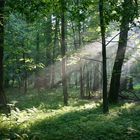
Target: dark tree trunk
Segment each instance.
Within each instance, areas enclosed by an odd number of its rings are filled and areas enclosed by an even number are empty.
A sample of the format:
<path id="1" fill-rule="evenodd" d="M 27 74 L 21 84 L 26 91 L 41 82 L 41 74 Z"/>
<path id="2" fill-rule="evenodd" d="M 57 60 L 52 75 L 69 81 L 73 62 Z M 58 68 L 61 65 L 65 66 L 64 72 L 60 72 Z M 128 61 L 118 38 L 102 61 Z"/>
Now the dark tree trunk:
<path id="1" fill-rule="evenodd" d="M 81 25 L 79 20 L 78 27 L 78 45 L 80 49 L 81 46 Z"/>
<path id="2" fill-rule="evenodd" d="M 103 63 L 102 61 L 103 65 L 103 112 L 106 113 L 109 111 L 108 108 L 108 102 L 107 87 L 107 76 L 106 61 L 106 48 L 105 33 L 105 29 L 104 14 L 104 7 L 103 0 L 100 0 L 99 2 L 99 6 L 100 22 L 101 33 L 102 41 L 102 57 Z"/>
<path id="3" fill-rule="evenodd" d="M 6 97 L 4 92 L 3 83 L 3 62 L 4 48 L 4 0 L 1 0 L 0 3 L 0 24 L 1 22 L 0 27 L 0 105 L 4 105 L 5 106 L 7 102 L 6 101 Z"/>
<path id="4" fill-rule="evenodd" d="M 39 44 L 40 45 L 39 41 L 40 41 L 39 35 L 39 31 L 38 30 L 36 37 L 36 57 L 35 62 L 36 60 L 36 65 L 40 64 L 39 63 L 39 46 L 40 48 Z M 38 80 L 39 76 L 39 71 L 38 66 L 35 71 L 35 80 L 34 87 L 37 88 L 38 92 L 39 92 Z"/>
<path id="5" fill-rule="evenodd" d="M 74 49 L 77 50 L 78 46 L 77 48 L 76 37 L 76 33 L 73 21 L 72 23 L 72 27 L 73 35 L 73 39 Z"/>
<path id="6" fill-rule="evenodd" d="M 78 40 L 78 48 L 82 47 L 81 46 L 81 25 L 80 21 L 81 22 L 79 17 L 78 26 L 77 24 L 78 28 L 78 34 L 77 32 Z M 76 0 L 76 5 L 79 6 L 80 4 L 80 0 Z M 80 14 L 80 10 L 78 10 L 79 16 Z"/>
<path id="7" fill-rule="evenodd" d="M 66 56 L 65 58 L 66 50 L 66 31 L 65 16 L 65 6 L 66 2 L 65 0 L 61 0 L 62 11 L 61 16 L 61 48 L 62 62 L 62 81 L 63 89 L 64 101 L 64 105 L 68 105 L 68 96 L 67 87 L 67 83 L 66 68 Z"/>
<path id="8" fill-rule="evenodd" d="M 125 55 L 127 43 L 128 33 L 129 27 L 128 29 L 129 23 L 129 22 L 126 18 L 126 17 L 127 16 L 123 17 L 121 22 L 120 31 L 119 41 L 117 53 L 115 60 L 115 62 L 113 68 L 111 80 L 109 94 L 109 102 L 112 103 L 117 103 L 118 101 L 118 97 L 120 85 L 120 80 L 122 67 Z"/>

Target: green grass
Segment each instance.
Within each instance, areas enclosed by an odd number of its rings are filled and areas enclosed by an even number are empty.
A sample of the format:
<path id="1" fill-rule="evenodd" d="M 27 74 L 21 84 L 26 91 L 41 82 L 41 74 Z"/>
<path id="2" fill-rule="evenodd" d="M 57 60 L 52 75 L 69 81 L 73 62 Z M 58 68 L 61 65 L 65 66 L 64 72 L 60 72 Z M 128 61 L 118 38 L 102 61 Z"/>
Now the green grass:
<path id="1" fill-rule="evenodd" d="M 121 103 L 117 105 L 111 105 L 109 114 L 104 115 L 102 112 L 102 107 L 100 102 L 96 103 L 92 100 L 78 100 L 78 90 L 70 90 L 70 97 L 69 106 L 63 106 L 63 101 L 61 88 L 56 90 L 43 91 L 38 95 L 35 91 L 31 91 L 26 95 L 21 94 L 14 91 L 12 93 L 8 93 L 8 97 L 10 101 L 16 103 L 14 107 L 12 107 L 11 113 L 7 116 L 3 114 L 0 115 L 0 140 L 61 140 L 140 140 L 140 105 L 137 103 Z"/>
<path id="2" fill-rule="evenodd" d="M 140 92 L 140 84 L 136 84 L 135 86 L 134 84 L 134 90 L 139 90 Z"/>

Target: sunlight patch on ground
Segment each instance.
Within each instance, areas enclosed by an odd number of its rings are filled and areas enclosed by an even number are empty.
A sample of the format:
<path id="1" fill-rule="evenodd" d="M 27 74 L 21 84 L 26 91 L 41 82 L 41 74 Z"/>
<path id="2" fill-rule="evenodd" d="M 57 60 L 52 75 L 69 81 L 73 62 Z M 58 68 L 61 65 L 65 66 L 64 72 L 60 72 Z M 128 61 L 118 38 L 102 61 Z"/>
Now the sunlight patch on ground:
<path id="1" fill-rule="evenodd" d="M 122 107 L 121 105 L 121 109 L 126 109 L 127 110 L 132 108 L 135 107 L 136 104 L 134 103 L 125 103 Z"/>
<path id="2" fill-rule="evenodd" d="M 49 118 L 48 119 L 56 117 L 58 117 L 65 114 L 66 113 L 72 112 L 75 111 L 80 111 L 90 109 L 94 109 L 100 104 L 97 104 L 93 102 L 94 103 L 86 104 L 84 105 L 79 107 L 67 106 L 60 108 L 62 109 L 54 110 L 52 109 L 48 110 L 45 112 L 34 107 L 29 109 L 23 110 L 22 111 L 17 108 L 14 109 L 16 110 L 11 110 L 11 112 L 7 118 L 7 116 L 3 114 L 2 120 L 2 124 L 4 125 L 8 125 L 9 126 L 10 124 L 10 127 L 14 126 L 16 124 L 21 128 L 25 128 L 31 126 L 29 125 L 34 125 L 32 124 L 37 122 L 35 121 L 40 121 L 44 119 L 45 119 Z"/>

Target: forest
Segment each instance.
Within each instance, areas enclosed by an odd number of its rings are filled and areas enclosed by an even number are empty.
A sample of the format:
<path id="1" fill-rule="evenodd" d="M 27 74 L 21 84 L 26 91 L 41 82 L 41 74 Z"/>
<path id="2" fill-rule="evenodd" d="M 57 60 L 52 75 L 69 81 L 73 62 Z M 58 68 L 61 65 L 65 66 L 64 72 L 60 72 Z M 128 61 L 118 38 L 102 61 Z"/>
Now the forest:
<path id="1" fill-rule="evenodd" d="M 140 0 L 0 0 L 0 140 L 92 140 L 140 140 Z"/>

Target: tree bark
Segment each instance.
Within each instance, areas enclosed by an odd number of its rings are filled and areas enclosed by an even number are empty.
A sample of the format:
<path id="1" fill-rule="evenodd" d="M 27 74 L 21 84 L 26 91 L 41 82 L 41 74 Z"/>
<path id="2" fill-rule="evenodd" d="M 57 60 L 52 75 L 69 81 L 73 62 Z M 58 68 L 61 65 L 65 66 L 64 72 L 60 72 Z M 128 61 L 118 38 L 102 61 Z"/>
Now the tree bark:
<path id="1" fill-rule="evenodd" d="M 112 103 L 117 103 L 118 101 L 118 97 L 120 85 L 121 72 L 124 59 L 127 45 L 128 32 L 129 28 L 128 29 L 129 25 L 129 21 L 125 19 L 127 18 L 126 17 L 127 16 L 123 17 L 122 18 L 120 29 L 120 32 L 119 41 L 117 53 L 115 60 L 115 62 L 113 68 L 111 80 L 109 94 L 109 102 Z"/>
<path id="2" fill-rule="evenodd" d="M 5 106 L 7 102 L 6 99 L 5 92 L 4 94 L 3 81 L 4 81 L 3 78 L 3 63 L 4 49 L 4 5 L 5 1 L 3 0 L 1 0 L 0 3 L 0 105 Z"/>
<path id="3" fill-rule="evenodd" d="M 73 21 L 72 23 L 72 27 L 73 35 L 73 41 L 74 49 L 77 50 L 78 46 L 77 48 L 76 37 L 76 33 Z"/>
<path id="4" fill-rule="evenodd" d="M 65 58 L 66 50 L 66 29 L 65 25 L 66 27 L 65 22 L 65 6 L 66 2 L 65 0 L 61 0 L 61 6 L 62 10 L 61 13 L 62 11 L 61 16 L 61 48 L 62 62 L 62 83 L 63 89 L 64 101 L 64 105 L 68 105 L 68 96 L 67 87 L 67 83 L 66 68 L 66 56 Z"/>
<path id="5" fill-rule="evenodd" d="M 101 33 L 102 41 L 102 59 L 103 63 L 102 61 L 103 65 L 102 63 L 103 71 L 103 113 L 107 113 L 109 111 L 108 106 L 108 102 L 107 87 L 107 76 L 106 61 L 106 48 L 105 33 L 105 29 L 104 14 L 104 7 L 103 0 L 100 0 L 99 2 L 99 6 L 100 22 Z"/>

